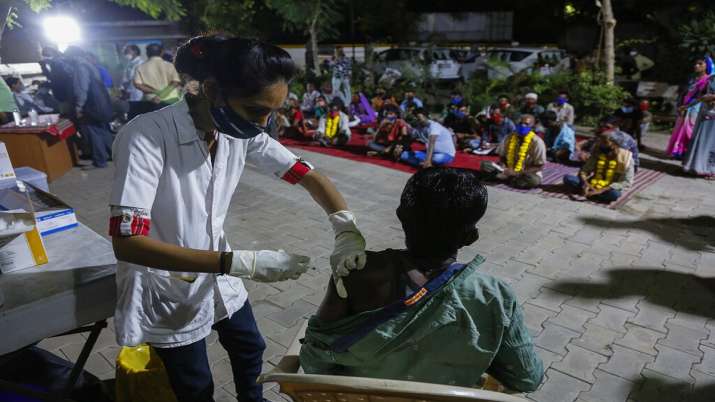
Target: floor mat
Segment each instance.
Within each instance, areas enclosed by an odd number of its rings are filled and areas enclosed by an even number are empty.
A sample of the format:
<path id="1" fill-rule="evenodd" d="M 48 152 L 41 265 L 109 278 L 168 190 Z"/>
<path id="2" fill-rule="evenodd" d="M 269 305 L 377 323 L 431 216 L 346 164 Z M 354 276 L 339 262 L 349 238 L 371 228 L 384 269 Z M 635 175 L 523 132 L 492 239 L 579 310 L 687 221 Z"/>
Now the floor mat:
<path id="1" fill-rule="evenodd" d="M 366 155 L 369 136 L 361 134 L 354 133 L 346 146 L 339 148 L 322 147 L 317 142 L 284 138 L 280 140 L 283 145 L 307 150 L 336 157 L 367 163 L 405 172 L 412 173 L 416 172 L 417 168 L 401 163 L 396 162 L 379 157 L 370 157 Z M 543 171 L 543 182 L 539 188 L 527 190 L 516 189 L 501 183 L 485 182 L 486 184 L 509 191 L 538 194 L 547 197 L 563 199 L 569 199 L 569 192 L 562 184 L 563 176 L 569 174 L 577 174 L 579 168 L 548 162 Z M 608 204 L 585 201 L 593 204 L 610 208 L 618 208 L 624 205 L 637 193 L 645 189 L 662 177 L 664 173 L 646 169 L 640 169 L 635 176 L 633 186 L 622 195 L 616 202 Z M 458 152 L 451 167 L 464 168 L 479 171 L 481 162 L 486 160 L 495 161 L 499 158 L 495 156 L 482 156 Z"/>

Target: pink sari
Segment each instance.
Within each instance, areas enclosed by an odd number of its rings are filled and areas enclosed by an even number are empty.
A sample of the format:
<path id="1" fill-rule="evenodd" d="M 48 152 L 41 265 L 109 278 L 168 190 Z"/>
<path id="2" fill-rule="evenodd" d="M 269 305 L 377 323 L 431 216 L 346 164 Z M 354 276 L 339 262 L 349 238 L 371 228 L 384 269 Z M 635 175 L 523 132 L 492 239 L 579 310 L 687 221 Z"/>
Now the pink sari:
<path id="1" fill-rule="evenodd" d="M 681 157 L 686 153 L 692 138 L 694 126 L 702 103 L 698 102 L 689 107 L 684 113 L 679 115 L 669 141 L 666 151 L 667 154 L 674 157 Z M 684 97 L 681 105 L 687 105 L 703 94 L 708 84 L 709 76 L 705 75 L 693 83 Z"/>

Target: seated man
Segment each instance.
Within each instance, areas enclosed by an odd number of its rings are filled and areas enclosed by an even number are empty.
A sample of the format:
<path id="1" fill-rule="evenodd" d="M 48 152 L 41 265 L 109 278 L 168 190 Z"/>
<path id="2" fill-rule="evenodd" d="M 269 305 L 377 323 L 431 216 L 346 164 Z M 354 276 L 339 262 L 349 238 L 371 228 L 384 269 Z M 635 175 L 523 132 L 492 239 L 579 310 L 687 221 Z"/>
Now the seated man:
<path id="1" fill-rule="evenodd" d="M 313 116 L 316 105 L 317 98 L 321 95 L 319 91 L 316 88 L 314 83 L 308 82 L 306 85 L 306 90 L 303 96 L 302 102 L 300 106 L 302 114 L 307 117 L 311 117 Z"/>
<path id="2" fill-rule="evenodd" d="M 341 300 L 332 281 L 317 314 L 310 319 L 300 357 L 302 368 L 309 374 L 327 374 L 417 381 L 471 387 L 480 387 L 480 377 L 485 371 L 509 388 L 524 392 L 534 391 L 543 379 L 543 364 L 535 352 L 519 303 L 509 285 L 479 271 L 484 258 L 479 255 L 466 265 L 456 264 L 458 250 L 475 242 L 479 236 L 477 225 L 487 208 L 487 191 L 472 171 L 448 168 L 421 170 L 407 181 L 397 213 L 405 233 L 407 250 L 388 250 L 367 253 L 367 264 L 363 270 L 353 272 L 343 280 L 349 297 Z"/>
<path id="3" fill-rule="evenodd" d="M 328 114 L 320 119 L 316 133 L 315 138 L 322 146 L 326 146 L 330 145 L 339 146 L 345 145 L 350 140 L 351 132 L 349 125 L 350 120 L 347 114 L 343 113 L 343 104 L 339 97 L 332 100 Z"/>
<path id="4" fill-rule="evenodd" d="M 409 114 L 413 113 L 414 110 L 423 108 L 423 104 L 422 100 L 418 98 L 413 90 L 407 90 L 404 94 L 404 98 L 400 105 L 400 107 L 403 113 Z"/>
<path id="5" fill-rule="evenodd" d="M 374 140 L 367 143 L 370 149 L 367 153 L 368 156 L 374 156 L 381 155 L 398 161 L 405 147 L 408 147 L 411 140 L 409 133 L 410 127 L 403 119 L 399 118 L 400 110 L 396 105 L 389 104 L 384 107 L 385 118 L 382 119 L 377 129 Z"/>
<path id="6" fill-rule="evenodd" d="M 475 144 L 473 140 L 478 140 L 478 124 L 475 118 L 470 115 L 469 106 L 463 105 L 453 105 L 448 109 L 448 113 L 443 121 L 443 125 L 447 128 L 453 131 L 457 140 L 458 144 L 463 145 Z"/>
<path id="7" fill-rule="evenodd" d="M 620 147 L 616 141 L 614 131 L 600 134 L 593 153 L 590 158 L 581 169 L 578 176 L 568 175 L 564 176 L 564 184 L 574 191 L 573 199 L 580 200 L 588 199 L 599 202 L 609 203 L 617 200 L 621 196 L 623 191 L 631 186 L 634 178 L 634 162 L 631 152 Z"/>
<path id="8" fill-rule="evenodd" d="M 498 180 L 508 182 L 512 187 L 526 189 L 538 187 L 542 181 L 542 171 L 546 162 L 546 148 L 542 139 L 533 131 L 534 121 L 534 116 L 527 114 L 521 116 L 521 122 L 517 127 L 517 131 L 508 136 L 499 147 L 500 162 L 485 161 L 481 163 L 480 170 Z"/>
<path id="9" fill-rule="evenodd" d="M 538 121 L 545 110 L 542 106 L 537 103 L 538 99 L 538 94 L 531 92 L 533 93 L 527 93 L 524 97 L 524 103 L 519 111 L 519 115 L 528 114 L 535 116 Z"/>
<path id="10" fill-rule="evenodd" d="M 452 132 L 440 124 L 428 118 L 427 112 L 423 109 L 416 109 L 414 113 L 416 117 L 418 128 L 423 132 L 427 134 L 427 151 L 404 151 L 400 158 L 404 162 L 416 167 L 420 167 L 442 166 L 450 164 L 454 159 L 456 151 Z"/>
<path id="11" fill-rule="evenodd" d="M 575 131 L 567 124 L 558 121 L 556 113 L 552 111 L 542 113 L 541 120 L 545 128 L 545 144 L 547 148 L 547 157 L 551 160 L 567 164 L 572 162 L 576 156 L 576 142 Z"/>
<path id="12" fill-rule="evenodd" d="M 480 148 L 485 149 L 495 148 L 500 144 L 511 134 L 516 131 L 516 127 L 513 121 L 508 116 L 504 115 L 498 107 L 496 106 L 491 108 L 491 112 L 489 115 L 489 124 L 486 130 L 484 131 L 481 139 Z"/>

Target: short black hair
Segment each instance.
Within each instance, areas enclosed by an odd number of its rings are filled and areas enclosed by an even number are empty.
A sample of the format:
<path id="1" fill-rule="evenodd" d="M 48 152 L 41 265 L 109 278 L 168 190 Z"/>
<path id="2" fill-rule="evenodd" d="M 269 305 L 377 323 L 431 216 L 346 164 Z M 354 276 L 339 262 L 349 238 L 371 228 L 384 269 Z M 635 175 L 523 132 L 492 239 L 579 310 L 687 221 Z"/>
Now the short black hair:
<path id="1" fill-rule="evenodd" d="M 147 57 L 154 57 L 156 56 L 161 57 L 163 52 L 163 47 L 161 44 L 157 43 L 153 43 L 148 45 L 147 45 L 146 49 Z"/>
<path id="2" fill-rule="evenodd" d="M 5 77 L 5 81 L 8 86 L 9 87 L 11 88 L 19 82 L 20 82 L 20 79 L 16 77 L 12 76 L 7 76 L 9 77 Z"/>
<path id="3" fill-rule="evenodd" d="M 621 120 L 618 116 L 612 115 L 608 115 L 603 118 L 599 121 L 599 125 L 601 126 L 608 125 L 606 124 L 611 125 L 616 127 L 620 127 L 621 121 Z"/>
<path id="4" fill-rule="evenodd" d="M 344 103 L 341 98 L 337 97 L 334 97 L 330 103 L 330 106 L 333 107 L 337 107 L 341 110 L 343 110 L 345 106 Z"/>
<path id="5" fill-rule="evenodd" d="M 539 120 L 543 123 L 549 123 L 554 122 L 558 120 L 558 115 L 553 111 L 545 111 L 539 116 Z"/>
<path id="6" fill-rule="evenodd" d="M 561 90 L 557 92 L 559 93 L 557 94 L 562 95 L 566 95 L 567 98 L 570 98 L 570 95 L 568 91 L 564 89 Z"/>
<path id="7" fill-rule="evenodd" d="M 382 110 L 385 115 L 391 112 L 396 114 L 399 116 L 401 112 L 400 108 L 397 106 L 393 104 L 388 104 L 384 106 Z"/>
<path id="8" fill-rule="evenodd" d="M 429 118 L 429 115 L 427 111 L 423 108 L 417 108 L 413 110 L 412 114 L 416 116 L 419 114 L 422 114 L 428 118 Z"/>
<path id="9" fill-rule="evenodd" d="M 137 55 L 137 56 L 141 54 L 141 52 L 138 46 L 133 44 L 129 44 L 125 46 L 123 50 L 123 54 L 127 54 L 127 53 L 131 52 Z"/>
<path id="10" fill-rule="evenodd" d="M 470 233 L 476 232 L 476 224 L 485 214 L 488 202 L 487 188 L 480 181 L 476 172 L 466 169 L 431 167 L 418 172 L 409 179 L 402 193 L 400 204 L 397 210 L 397 215 L 402 224 L 406 239 L 406 245 L 410 254 L 416 257 L 447 258 L 455 255 L 459 249 L 465 245 Z"/>
<path id="11" fill-rule="evenodd" d="M 256 40 L 242 38 L 211 35 L 194 37 L 179 48 L 175 58 L 175 65 L 178 72 L 187 74 L 198 81 L 203 81 L 211 77 L 215 79 L 220 87 L 227 90 L 233 94 L 244 97 L 253 96 L 261 92 L 264 88 L 282 80 L 289 84 L 297 72 L 297 67 L 289 54 L 284 50 L 276 46 Z"/>

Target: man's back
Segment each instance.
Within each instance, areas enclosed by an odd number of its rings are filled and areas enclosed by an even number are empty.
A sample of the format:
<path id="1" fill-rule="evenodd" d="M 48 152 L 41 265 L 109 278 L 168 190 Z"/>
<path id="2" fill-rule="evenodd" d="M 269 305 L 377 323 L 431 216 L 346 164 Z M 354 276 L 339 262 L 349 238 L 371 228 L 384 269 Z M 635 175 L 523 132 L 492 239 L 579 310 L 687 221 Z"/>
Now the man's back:
<path id="1" fill-rule="evenodd" d="M 180 79 L 176 70 L 172 64 L 167 62 L 160 57 L 156 56 L 151 58 L 136 68 L 134 82 L 148 86 L 159 92 L 164 89 L 173 82 L 180 82 Z"/>
<path id="2" fill-rule="evenodd" d="M 437 271 L 432 279 L 407 268 L 405 252 L 387 250 L 379 253 L 368 253 L 368 264 L 363 271 L 353 272 L 345 281 L 350 299 L 339 299 L 332 283 L 317 315 L 311 319 L 301 354 L 301 363 L 306 372 L 420 381 L 465 386 L 479 386 L 481 373 L 488 372 L 513 389 L 528 391 L 536 389 L 543 375 L 543 365 L 535 353 L 516 299 L 508 285 L 497 279 L 476 271 L 484 259 L 478 256 L 464 268 L 455 272 L 440 288 L 426 294 L 420 287 L 427 280 L 439 280 L 443 271 Z M 404 310 L 385 321 L 385 312 L 400 304 L 405 304 Z M 337 350 L 341 343 L 349 346 L 346 351 Z"/>

